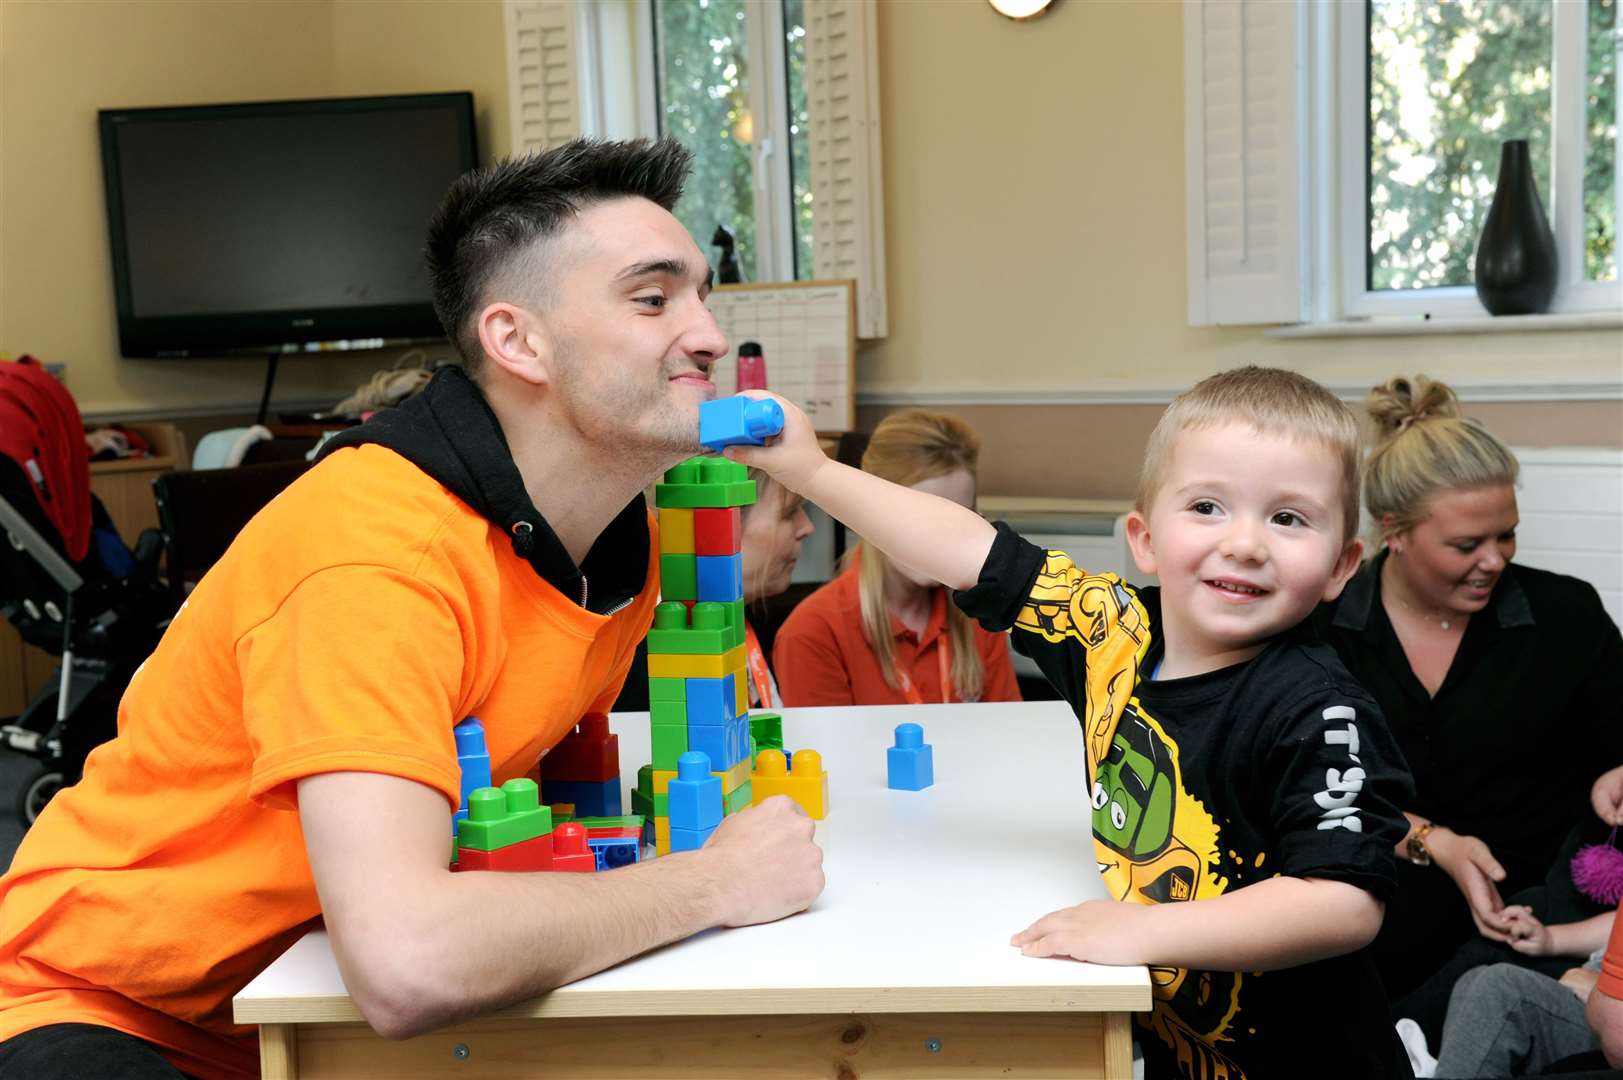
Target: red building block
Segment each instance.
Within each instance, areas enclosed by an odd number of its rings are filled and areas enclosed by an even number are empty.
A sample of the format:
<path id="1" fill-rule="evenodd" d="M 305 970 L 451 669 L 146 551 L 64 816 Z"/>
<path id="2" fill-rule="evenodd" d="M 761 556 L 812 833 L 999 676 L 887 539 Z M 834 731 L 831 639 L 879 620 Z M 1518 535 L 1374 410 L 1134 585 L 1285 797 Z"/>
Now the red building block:
<path id="1" fill-rule="evenodd" d="M 551 871 L 592 873 L 596 871 L 596 856 L 587 843 L 587 830 L 577 823 L 571 822 L 557 827 L 552 834 L 554 840 Z"/>
<path id="2" fill-rule="evenodd" d="M 454 869 L 458 871 L 488 871 L 531 872 L 553 870 L 553 835 L 549 834 L 491 851 L 466 848 L 460 849 Z"/>
<path id="3" fill-rule="evenodd" d="M 739 553 L 741 549 L 741 511 L 739 507 L 722 508 L 702 508 L 694 510 L 695 555 L 729 555 Z"/>
<path id="4" fill-rule="evenodd" d="M 618 736 L 610 733 L 607 716 L 600 713 L 588 713 L 573 732 L 566 736 L 543 757 L 540 764 L 540 774 L 543 780 L 608 781 L 619 777 L 619 749 Z"/>

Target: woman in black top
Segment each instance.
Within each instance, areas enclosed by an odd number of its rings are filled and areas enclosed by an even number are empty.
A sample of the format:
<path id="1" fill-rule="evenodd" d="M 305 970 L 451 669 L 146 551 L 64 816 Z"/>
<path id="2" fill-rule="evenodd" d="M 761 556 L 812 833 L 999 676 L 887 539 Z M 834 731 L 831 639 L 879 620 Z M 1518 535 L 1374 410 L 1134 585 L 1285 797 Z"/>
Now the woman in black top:
<path id="1" fill-rule="evenodd" d="M 1454 392 L 1441 384 L 1399 378 L 1377 388 L 1367 405 L 1381 435 L 1365 466 L 1364 498 L 1380 532 L 1380 552 L 1351 581 L 1336 604 L 1318 612 L 1319 628 L 1380 706 L 1413 771 L 1417 793 L 1408 834 L 1399 845 L 1398 888 L 1374 948 L 1378 967 L 1394 1002 L 1421 985 L 1471 938 L 1507 941 L 1506 899 L 1545 881 L 1572 830 L 1587 820 L 1590 786 L 1600 774 L 1623 760 L 1623 641 L 1593 587 L 1578 579 L 1515 565 L 1517 461 L 1507 448 L 1477 423 L 1460 417 Z M 1565 897 L 1550 895 L 1534 913 L 1550 922 L 1569 915 Z M 1571 882 L 1559 866 L 1550 879 Z"/>

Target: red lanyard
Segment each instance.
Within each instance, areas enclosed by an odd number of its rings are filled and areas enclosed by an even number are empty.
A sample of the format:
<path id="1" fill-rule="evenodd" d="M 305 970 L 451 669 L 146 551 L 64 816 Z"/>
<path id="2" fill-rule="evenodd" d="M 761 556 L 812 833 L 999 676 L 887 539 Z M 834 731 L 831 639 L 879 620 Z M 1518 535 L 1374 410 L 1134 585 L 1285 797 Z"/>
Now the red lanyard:
<path id="1" fill-rule="evenodd" d="M 952 685 L 950 679 L 950 655 L 949 640 L 944 631 L 938 639 L 937 646 L 937 655 L 940 681 L 943 697 L 943 703 L 950 703 Z M 925 703 L 906 672 L 898 667 L 897 674 L 902 691 L 910 705 L 921 705 Z"/>
<path id="2" fill-rule="evenodd" d="M 746 666 L 759 706 L 765 709 L 773 709 L 778 707 L 774 700 L 772 679 L 756 635 L 751 626 L 745 622 Z"/>

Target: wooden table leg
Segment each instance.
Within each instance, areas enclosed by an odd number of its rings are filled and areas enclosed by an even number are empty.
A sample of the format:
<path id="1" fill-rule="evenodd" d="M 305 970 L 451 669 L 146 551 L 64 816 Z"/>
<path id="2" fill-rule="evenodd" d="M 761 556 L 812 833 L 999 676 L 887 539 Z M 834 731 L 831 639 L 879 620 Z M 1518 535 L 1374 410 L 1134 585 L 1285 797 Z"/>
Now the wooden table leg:
<path id="1" fill-rule="evenodd" d="M 298 1074 L 297 1031 L 296 1026 L 291 1024 L 260 1025 L 259 1031 L 262 1080 L 295 1080 Z"/>
<path id="2" fill-rule="evenodd" d="M 1107 1080 L 1132 1080 L 1132 1039 L 1130 1014 L 1122 1013 L 1104 1014 L 1104 1074 Z"/>

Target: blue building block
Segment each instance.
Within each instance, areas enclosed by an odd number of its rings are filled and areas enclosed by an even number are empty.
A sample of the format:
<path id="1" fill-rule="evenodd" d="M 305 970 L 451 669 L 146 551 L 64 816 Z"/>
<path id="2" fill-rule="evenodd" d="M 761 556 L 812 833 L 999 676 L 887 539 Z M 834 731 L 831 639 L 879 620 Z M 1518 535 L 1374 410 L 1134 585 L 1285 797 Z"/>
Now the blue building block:
<path id="1" fill-rule="evenodd" d="M 729 768 L 740 761 L 748 760 L 753 761 L 751 750 L 751 732 L 748 714 L 733 718 L 728 727 L 728 744 Z"/>
<path id="2" fill-rule="evenodd" d="M 605 781 L 542 780 L 542 801 L 547 804 L 566 803 L 575 805 L 575 817 L 602 816 L 618 817 L 622 815 L 621 785 L 618 778 Z"/>
<path id="3" fill-rule="evenodd" d="M 679 829 L 707 832 L 720 824 L 723 814 L 721 779 L 711 775 L 712 763 L 707 754 L 690 750 L 679 758 L 677 775 L 668 782 L 668 808 L 672 831 Z"/>
<path id="4" fill-rule="evenodd" d="M 742 553 L 726 555 L 695 556 L 697 571 L 697 602 L 712 602 L 729 603 L 741 599 L 743 595 L 742 564 Z"/>
<path id="5" fill-rule="evenodd" d="M 673 826 L 670 831 L 671 836 L 670 851 L 675 852 L 694 850 L 700 849 L 714 831 L 714 827 L 707 829 L 697 830 L 678 828 Z"/>
<path id="6" fill-rule="evenodd" d="M 587 842 L 596 859 L 596 870 L 600 872 L 606 870 L 614 869 L 640 861 L 640 844 L 637 839 L 622 837 L 589 838 Z"/>
<path id="7" fill-rule="evenodd" d="M 764 445 L 765 438 L 782 433 L 784 416 L 781 406 L 772 399 L 755 399 L 737 395 L 702 403 L 699 407 L 699 442 L 717 452 L 730 445 Z"/>
<path id="8" fill-rule="evenodd" d="M 933 753 L 931 745 L 923 742 L 922 726 L 914 723 L 904 723 L 895 728 L 895 745 L 887 750 L 887 782 L 890 789 L 917 791 L 933 785 Z"/>
<path id="9" fill-rule="evenodd" d="M 686 678 L 686 714 L 690 737 L 693 729 L 699 727 L 724 727 L 736 716 L 737 694 L 734 673 L 729 673 L 719 678 Z"/>
<path id="10" fill-rule="evenodd" d="M 724 771 L 737 761 L 729 761 L 729 732 L 727 727 L 700 727 L 688 729 L 689 750 L 705 754 L 710 761 L 713 771 Z"/>
<path id="11" fill-rule="evenodd" d="M 468 717 L 454 726 L 453 733 L 461 776 L 460 792 L 461 798 L 460 809 L 467 810 L 469 793 L 479 788 L 493 786 L 491 767 L 484 733 L 481 722 L 476 717 Z"/>

